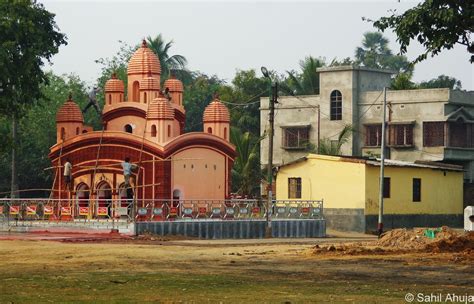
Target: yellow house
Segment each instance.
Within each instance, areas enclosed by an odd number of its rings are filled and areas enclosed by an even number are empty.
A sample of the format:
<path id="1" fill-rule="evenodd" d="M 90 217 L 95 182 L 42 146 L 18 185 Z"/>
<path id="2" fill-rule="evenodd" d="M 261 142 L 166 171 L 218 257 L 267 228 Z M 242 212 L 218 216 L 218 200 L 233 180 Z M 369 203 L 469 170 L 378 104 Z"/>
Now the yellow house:
<path id="1" fill-rule="evenodd" d="M 276 182 L 276 200 L 324 200 L 324 215 L 328 228 L 363 232 L 376 230 L 378 218 L 380 161 L 373 159 L 367 159 L 348 157 L 341 157 L 310 154 L 305 157 L 278 167 Z M 462 227 L 463 201 L 463 167 L 437 163 L 415 163 L 400 161 L 386 160 L 384 178 L 384 225 L 385 229 L 404 227 L 432 227 L 446 225 L 454 227 Z"/>

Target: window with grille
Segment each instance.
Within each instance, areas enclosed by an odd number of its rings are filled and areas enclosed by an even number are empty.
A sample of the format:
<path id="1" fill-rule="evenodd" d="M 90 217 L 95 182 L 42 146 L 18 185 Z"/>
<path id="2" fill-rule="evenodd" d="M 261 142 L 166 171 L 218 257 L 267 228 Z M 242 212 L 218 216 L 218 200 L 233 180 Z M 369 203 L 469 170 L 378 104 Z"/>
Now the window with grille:
<path id="1" fill-rule="evenodd" d="M 450 147 L 469 148 L 474 148 L 474 129 L 473 124 L 466 123 L 462 121 L 458 121 L 456 122 L 450 122 L 448 126 L 449 133 L 448 136 L 449 140 L 448 142 Z"/>
<path id="2" fill-rule="evenodd" d="M 382 124 L 374 124 L 372 125 L 366 125 L 365 128 L 365 145 L 369 147 L 380 147 L 381 145 L 382 131 Z"/>
<path id="3" fill-rule="evenodd" d="M 419 178 L 413 178 L 413 184 L 412 188 L 413 190 L 413 194 L 412 201 L 415 202 L 421 202 L 421 179 Z"/>
<path id="4" fill-rule="evenodd" d="M 389 126 L 389 145 L 394 146 L 413 146 L 413 124 L 395 124 Z"/>
<path id="5" fill-rule="evenodd" d="M 301 198 L 301 178 L 288 178 L 288 198 L 290 199 L 297 198 Z"/>
<path id="6" fill-rule="evenodd" d="M 283 128 L 283 148 L 296 149 L 306 148 L 308 143 L 309 143 L 309 127 L 285 127 L 287 128 Z"/>
<path id="7" fill-rule="evenodd" d="M 339 90 L 335 90 L 331 93 L 330 98 L 330 120 L 342 120 L 342 95 L 340 91 Z"/>
<path id="8" fill-rule="evenodd" d="M 423 122 L 423 146 L 425 147 L 429 147 L 444 146 L 445 144 L 445 122 Z"/>

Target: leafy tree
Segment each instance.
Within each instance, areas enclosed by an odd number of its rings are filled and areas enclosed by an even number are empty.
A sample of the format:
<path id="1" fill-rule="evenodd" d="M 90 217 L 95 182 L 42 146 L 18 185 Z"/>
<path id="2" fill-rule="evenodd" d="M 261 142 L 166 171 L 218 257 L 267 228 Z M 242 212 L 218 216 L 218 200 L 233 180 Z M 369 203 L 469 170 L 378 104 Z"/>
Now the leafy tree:
<path id="1" fill-rule="evenodd" d="M 17 148 L 19 159 L 23 160 L 18 164 L 18 174 L 21 188 L 47 189 L 51 187 L 54 172 L 50 171 L 44 171 L 43 169 L 51 165 L 50 161 L 48 157 L 50 147 L 56 143 L 56 114 L 60 106 L 68 99 L 68 95 L 71 93 L 74 101 L 83 107 L 88 101 L 85 84 L 76 75 L 57 76 L 49 72 L 45 74 L 49 83 L 40 86 L 42 96 L 37 103 L 27 109 L 24 115 L 19 121 L 19 138 Z M 11 158 L 8 154 L 0 156 L 0 166 L 6 167 Z M 0 119 L 0 130 L 9 132 L 9 125 L 6 119 Z M 22 196 L 44 196 L 45 192 L 27 192 Z M 5 191 L 9 188 L 5 181 L 0 181 L 0 192 Z M 7 136 L 5 141 L 11 141 L 11 136 Z M 6 174 L 10 174 L 9 169 Z"/>
<path id="2" fill-rule="evenodd" d="M 394 90 L 407 90 L 419 88 L 416 84 L 411 81 L 411 74 L 407 73 L 400 73 L 393 79 L 392 80 L 391 85 L 391 89 Z"/>
<path id="3" fill-rule="evenodd" d="M 250 196 L 258 195 L 258 190 L 260 185 L 261 175 L 259 156 L 259 148 L 260 140 L 252 139 L 252 135 L 248 132 L 242 133 L 239 129 L 232 127 L 230 131 L 230 140 L 235 145 L 237 154 L 232 171 L 232 188 L 234 193 Z"/>
<path id="4" fill-rule="evenodd" d="M 203 131 L 203 124 L 202 120 L 205 107 L 211 102 L 215 94 L 223 83 L 224 82 L 215 76 L 210 77 L 201 73 L 195 72 L 196 77 L 192 84 L 185 86 L 184 93 L 184 106 L 186 110 L 186 117 L 185 130 L 186 132 Z"/>
<path id="5" fill-rule="evenodd" d="M 101 65 L 101 75 L 97 80 L 99 88 L 104 88 L 106 82 L 111 78 L 114 72 L 119 80 L 120 78 L 124 83 L 125 97 L 127 93 L 127 84 L 128 80 L 127 73 L 127 66 L 130 59 L 133 54 L 138 46 L 132 47 L 125 43 L 126 42 L 119 41 L 120 45 L 120 48 L 116 55 L 111 58 L 100 58 L 97 60 L 95 62 Z M 104 96 L 103 91 L 98 94 L 98 100 L 103 106 Z"/>
<path id="6" fill-rule="evenodd" d="M 219 94 L 222 101 L 232 103 L 228 105 L 231 116 L 231 124 L 239 129 L 243 132 L 250 132 L 254 139 L 260 137 L 260 100 L 261 96 L 269 95 L 269 85 L 268 80 L 263 77 L 257 77 L 256 71 L 252 69 L 253 70 L 240 70 L 236 72 L 231 86 L 222 84 L 219 89 Z"/>
<path id="7" fill-rule="evenodd" d="M 53 55 L 58 52 L 60 45 L 66 44 L 65 35 L 59 32 L 54 19 L 54 14 L 45 10 L 43 5 L 35 1 L 20 0 L 16 1 L 0 1 L 0 115 L 10 116 L 12 123 L 12 150 L 11 159 L 12 163 L 11 182 L 12 197 L 18 188 L 16 166 L 18 119 L 24 114 L 27 107 L 40 98 L 41 94 L 40 85 L 46 82 L 46 76 L 41 68 L 44 64 L 44 60 L 49 61 Z"/>
<path id="8" fill-rule="evenodd" d="M 386 69 L 394 70 L 398 72 L 411 73 L 413 69 L 405 56 L 398 55 L 394 55 L 388 46 L 389 40 L 380 33 L 378 32 L 365 32 L 361 47 L 357 47 L 355 52 L 356 64 L 361 64 L 364 66 L 369 68 Z"/>
<path id="9" fill-rule="evenodd" d="M 169 52 L 174 42 L 173 40 L 166 43 L 161 34 L 159 34 L 155 37 L 148 36 L 146 40 L 147 40 L 148 46 L 158 57 L 160 61 L 161 69 L 161 75 L 162 81 L 168 78 L 171 72 L 173 73 L 184 82 L 187 82 L 191 80 L 189 74 L 186 70 L 187 60 L 184 56 L 176 54 L 177 55 L 170 55 Z"/>
<path id="10" fill-rule="evenodd" d="M 397 40 L 400 44 L 400 52 L 403 54 L 407 52 L 407 48 L 410 44 L 415 39 L 425 47 L 425 51 L 414 60 L 414 63 L 422 61 L 426 59 L 428 55 L 435 56 L 444 49 L 452 49 L 454 45 L 459 44 L 466 46 L 469 53 L 474 54 L 474 43 L 472 40 L 471 35 L 474 28 L 474 1 L 432 0 L 425 0 L 416 6 L 400 15 L 394 12 L 390 17 L 383 17 L 373 23 L 375 27 L 383 31 L 387 29 L 392 29 L 396 34 L 398 38 Z M 470 62 L 474 63 L 474 55 L 470 55 Z"/>
<path id="11" fill-rule="evenodd" d="M 421 88 L 443 88 L 456 89 L 460 89 L 462 88 L 461 81 L 456 79 L 457 78 L 447 76 L 445 75 L 441 75 L 436 78 L 432 79 L 428 81 L 424 81 L 419 84 L 420 89 Z"/>
<path id="12" fill-rule="evenodd" d="M 304 60 L 300 61 L 301 74 L 294 71 L 287 71 L 288 75 L 287 86 L 292 90 L 295 95 L 312 95 L 319 94 L 319 74 L 316 70 L 321 67 L 325 66 L 325 61 L 321 58 L 315 58 L 311 56 L 307 56 Z"/>

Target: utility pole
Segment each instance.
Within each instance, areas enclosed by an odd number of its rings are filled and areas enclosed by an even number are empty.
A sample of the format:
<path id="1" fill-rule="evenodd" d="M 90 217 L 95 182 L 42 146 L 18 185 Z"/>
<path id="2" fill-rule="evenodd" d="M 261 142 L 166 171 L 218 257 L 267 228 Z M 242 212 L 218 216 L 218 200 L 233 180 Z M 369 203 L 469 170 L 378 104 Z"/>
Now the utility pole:
<path id="1" fill-rule="evenodd" d="M 380 179 L 379 177 L 380 182 L 379 203 L 378 226 L 378 236 L 380 237 L 383 232 L 383 214 L 384 192 L 384 170 L 385 150 L 386 116 L 386 107 L 387 103 L 386 98 L 386 87 L 384 87 L 383 92 L 384 97 L 383 102 L 382 132 L 381 141 L 381 149 L 380 172 Z"/>
<path id="2" fill-rule="evenodd" d="M 276 81 L 272 86 L 272 95 L 270 100 L 269 109 L 270 107 L 269 118 L 270 125 L 269 134 L 268 171 L 268 186 L 267 217 L 267 221 L 269 229 L 271 228 L 272 199 L 273 195 L 272 191 L 273 175 L 273 148 L 274 126 L 274 113 L 275 103 L 277 103 L 278 93 L 278 84 Z"/>
<path id="3" fill-rule="evenodd" d="M 266 217 L 267 224 L 266 235 L 267 237 L 271 237 L 271 222 L 272 204 L 273 192 L 272 194 L 273 171 L 273 148 L 274 126 L 274 113 L 275 103 L 277 103 L 278 95 L 278 82 L 273 82 L 271 89 L 271 95 L 269 101 L 269 123 L 270 125 L 268 134 L 269 138 L 269 143 L 267 175 L 267 179 L 268 183 L 267 187 L 267 199 L 266 210 L 267 208 Z M 260 69 L 265 77 L 271 80 L 268 70 L 264 66 Z"/>

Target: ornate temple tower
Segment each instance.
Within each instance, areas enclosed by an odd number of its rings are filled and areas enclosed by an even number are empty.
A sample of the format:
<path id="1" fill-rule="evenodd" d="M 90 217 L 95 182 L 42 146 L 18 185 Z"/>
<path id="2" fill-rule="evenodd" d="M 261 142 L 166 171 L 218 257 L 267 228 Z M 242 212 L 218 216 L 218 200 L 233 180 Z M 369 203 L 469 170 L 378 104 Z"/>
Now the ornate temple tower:
<path id="1" fill-rule="evenodd" d="M 156 78 L 159 87 L 161 70 L 160 63 L 158 57 L 148 48 L 145 40 L 143 39 L 141 47 L 137 49 L 130 59 L 127 72 L 128 78 L 128 101 L 139 102 L 144 103 L 143 97 L 145 92 L 151 87 L 147 81 L 144 82 L 144 78 L 150 78 L 148 77 Z M 141 86 L 145 85 L 146 82 L 147 89 L 141 90 Z M 147 100 L 149 97 L 147 93 Z"/>
<path id="2" fill-rule="evenodd" d="M 152 72 L 148 72 L 148 75 L 140 81 L 140 101 L 146 104 L 150 103 L 153 99 L 157 98 L 160 91 L 160 78 L 158 77 L 153 77 L 151 73 Z"/>
<path id="3" fill-rule="evenodd" d="M 68 100 L 62 105 L 58 111 L 56 116 L 57 136 L 57 143 L 61 142 L 81 134 L 84 128 L 83 121 L 83 116 L 81 111 L 78 105 L 72 100 L 72 97 L 70 93 Z"/>
<path id="4" fill-rule="evenodd" d="M 176 134 L 176 136 L 180 135 L 184 133 L 185 119 L 185 111 L 183 103 L 183 83 L 172 75 L 171 77 L 164 82 L 164 86 L 165 90 L 168 89 L 168 93 L 171 100 L 170 99 L 171 104 L 175 110 L 174 127 Z"/>
<path id="5" fill-rule="evenodd" d="M 118 79 L 115 73 L 113 73 L 112 78 L 107 81 L 105 85 L 104 92 L 105 96 L 104 105 L 104 111 L 105 111 L 111 106 L 115 104 L 120 103 L 124 101 L 124 84 L 122 80 Z"/>
<path id="6" fill-rule="evenodd" d="M 154 99 L 150 102 L 147 118 L 147 130 L 146 134 L 148 139 L 160 144 L 167 142 L 176 136 L 173 124 L 174 116 L 174 110 L 167 98 L 160 93 L 158 97 Z"/>
<path id="7" fill-rule="evenodd" d="M 230 131 L 230 117 L 229 112 L 226 106 L 216 97 L 206 108 L 203 115 L 203 120 L 204 132 L 212 134 L 222 138 L 225 140 L 229 141 Z"/>

